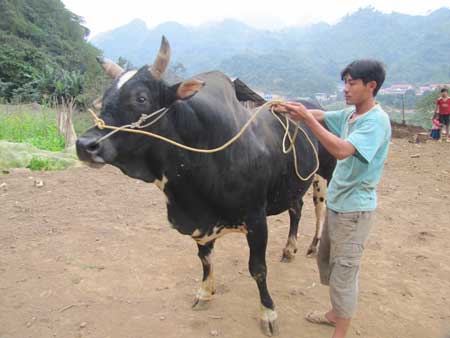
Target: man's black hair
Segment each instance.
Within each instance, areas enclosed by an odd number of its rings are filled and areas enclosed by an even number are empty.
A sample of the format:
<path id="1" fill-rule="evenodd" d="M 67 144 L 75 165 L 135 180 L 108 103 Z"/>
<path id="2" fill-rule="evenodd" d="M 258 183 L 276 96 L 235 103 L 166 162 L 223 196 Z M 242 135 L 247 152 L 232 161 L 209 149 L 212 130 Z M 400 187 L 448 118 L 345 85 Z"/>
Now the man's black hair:
<path id="1" fill-rule="evenodd" d="M 384 81 L 385 80 L 386 72 L 384 64 L 376 60 L 366 59 L 356 60 L 351 63 L 344 68 L 341 73 L 341 78 L 343 81 L 346 75 L 350 75 L 354 79 L 361 79 L 365 85 L 371 81 L 375 81 L 377 84 L 376 88 L 374 89 L 373 96 L 376 96 Z"/>
<path id="2" fill-rule="evenodd" d="M 448 88 L 442 88 L 440 92 L 443 93 L 443 92 L 447 92 L 448 94 Z"/>

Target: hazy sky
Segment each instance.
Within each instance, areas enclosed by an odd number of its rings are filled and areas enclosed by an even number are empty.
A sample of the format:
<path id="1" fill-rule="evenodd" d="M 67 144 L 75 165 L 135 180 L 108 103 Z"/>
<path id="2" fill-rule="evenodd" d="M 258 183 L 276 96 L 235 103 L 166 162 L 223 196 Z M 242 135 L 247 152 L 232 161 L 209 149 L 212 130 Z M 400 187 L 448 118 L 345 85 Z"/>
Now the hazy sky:
<path id="1" fill-rule="evenodd" d="M 68 9 L 85 19 L 85 24 L 91 31 L 91 37 L 101 32 L 107 31 L 127 23 L 136 17 L 145 21 L 150 28 L 166 21 L 175 21 L 187 25 L 198 25 L 206 22 L 219 21 L 225 18 L 235 18 L 257 28 L 275 29 L 286 26 L 303 25 L 323 21 L 331 24 L 335 23 L 346 14 L 351 13 L 362 7 L 370 6 L 385 13 L 397 12 L 416 15 L 423 15 L 441 7 L 450 7 L 449 0 L 315 0 L 311 1 L 291 0 L 258 1 L 250 0 L 182 0 L 123 0 L 119 1 L 103 0 L 62 0 Z"/>

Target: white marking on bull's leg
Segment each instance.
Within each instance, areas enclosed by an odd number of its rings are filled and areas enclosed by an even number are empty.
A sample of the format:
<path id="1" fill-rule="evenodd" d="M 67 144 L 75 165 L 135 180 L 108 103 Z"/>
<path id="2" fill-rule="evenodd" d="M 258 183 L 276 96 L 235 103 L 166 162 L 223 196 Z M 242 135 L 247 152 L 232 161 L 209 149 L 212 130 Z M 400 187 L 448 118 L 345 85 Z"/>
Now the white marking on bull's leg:
<path id="1" fill-rule="evenodd" d="M 117 89 L 119 89 L 128 81 L 138 72 L 135 70 L 131 70 L 133 71 L 129 71 L 120 76 L 120 78 L 117 83 Z"/>
<path id="2" fill-rule="evenodd" d="M 316 229 L 314 237 L 308 249 L 307 254 L 309 256 L 317 253 L 321 237 L 324 221 L 325 223 L 326 207 L 326 203 L 327 183 L 325 179 L 320 176 L 316 174 L 313 181 L 313 200 L 315 205 L 316 225 Z"/>
<path id="3" fill-rule="evenodd" d="M 157 178 L 154 182 L 155 185 L 162 191 L 164 191 L 164 188 L 168 181 L 167 177 L 163 175 L 162 180 L 157 180 Z"/>
<path id="4" fill-rule="evenodd" d="M 223 236 L 230 233 L 241 233 L 246 234 L 248 233 L 247 229 L 245 225 L 241 225 L 234 228 L 227 228 L 219 226 L 214 227 L 212 232 L 210 234 L 206 234 L 202 236 L 201 237 L 201 233 L 199 230 L 195 230 L 193 234 L 191 235 L 196 242 L 201 245 L 205 245 L 205 244 Z"/>
<path id="5" fill-rule="evenodd" d="M 261 328 L 264 333 L 269 336 L 274 336 L 278 335 L 279 329 L 278 331 L 277 319 L 277 315 L 276 311 L 266 307 L 265 306 L 261 304 L 260 311 L 260 320 Z"/>
<path id="6" fill-rule="evenodd" d="M 195 240 L 195 238 L 200 236 L 201 234 L 200 230 L 198 229 L 197 229 L 192 233 L 191 238 L 192 236 Z"/>
<path id="7" fill-rule="evenodd" d="M 199 245 L 199 256 L 201 259 L 204 274 L 202 283 L 196 294 L 196 298 L 192 307 L 194 311 L 199 311 L 208 309 L 211 301 L 215 292 L 215 281 L 213 272 L 212 259 L 212 251 L 209 251 L 209 253 L 203 256 L 202 255 L 200 250 L 208 248 Z M 212 246 L 209 246 L 210 250 L 212 250 Z"/>
<path id="8" fill-rule="evenodd" d="M 208 266 L 209 266 L 209 272 L 207 278 L 203 281 L 202 282 L 201 286 L 198 290 L 196 296 L 197 299 L 204 301 L 209 301 L 212 299 L 213 295 L 215 292 L 215 282 L 211 260 L 211 255 L 207 255 L 209 256 L 205 256 L 202 260 L 202 263 Z"/>

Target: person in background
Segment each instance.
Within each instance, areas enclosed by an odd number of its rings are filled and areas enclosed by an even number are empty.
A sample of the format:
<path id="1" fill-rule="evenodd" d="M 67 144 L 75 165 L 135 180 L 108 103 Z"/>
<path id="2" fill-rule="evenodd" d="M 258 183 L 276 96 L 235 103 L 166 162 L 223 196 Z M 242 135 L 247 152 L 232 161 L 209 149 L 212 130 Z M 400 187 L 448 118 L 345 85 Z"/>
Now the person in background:
<path id="1" fill-rule="evenodd" d="M 433 140 L 438 140 L 440 139 L 440 135 L 442 124 L 439 120 L 439 114 L 435 114 L 432 120 L 431 136 Z"/>
<path id="2" fill-rule="evenodd" d="M 447 142 L 450 142 L 449 126 L 450 122 L 450 100 L 448 97 L 448 89 L 446 88 L 442 88 L 440 92 L 441 93 L 441 97 L 436 101 L 435 113 L 439 113 L 439 120 L 442 125 L 445 126 L 445 133 L 441 133 L 441 137 L 442 139 L 446 139 Z"/>

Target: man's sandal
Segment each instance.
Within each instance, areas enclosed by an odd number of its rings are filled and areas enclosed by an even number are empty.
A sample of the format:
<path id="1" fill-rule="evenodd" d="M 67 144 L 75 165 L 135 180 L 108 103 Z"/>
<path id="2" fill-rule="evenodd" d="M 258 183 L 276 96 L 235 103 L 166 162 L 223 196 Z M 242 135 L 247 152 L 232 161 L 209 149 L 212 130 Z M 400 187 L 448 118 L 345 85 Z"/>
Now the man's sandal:
<path id="1" fill-rule="evenodd" d="M 316 324 L 320 324 L 332 326 L 334 327 L 336 323 L 332 322 L 326 318 L 326 312 L 316 311 L 311 311 L 313 312 L 309 312 L 305 317 L 306 320 L 312 323 Z"/>

